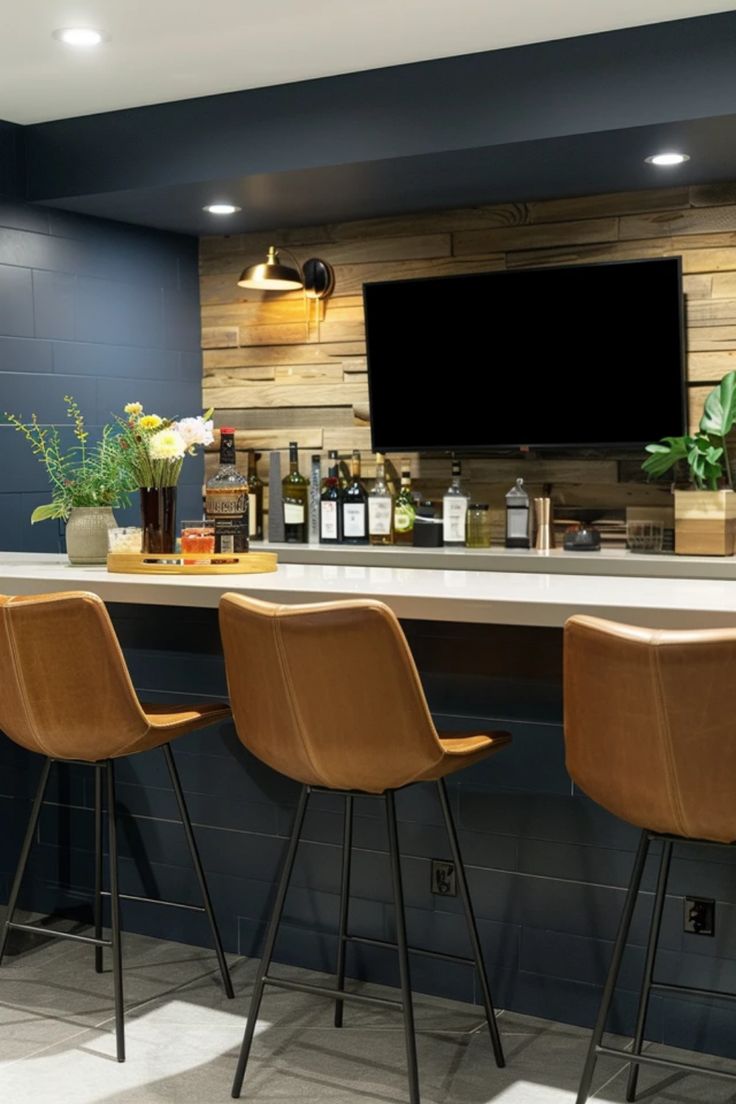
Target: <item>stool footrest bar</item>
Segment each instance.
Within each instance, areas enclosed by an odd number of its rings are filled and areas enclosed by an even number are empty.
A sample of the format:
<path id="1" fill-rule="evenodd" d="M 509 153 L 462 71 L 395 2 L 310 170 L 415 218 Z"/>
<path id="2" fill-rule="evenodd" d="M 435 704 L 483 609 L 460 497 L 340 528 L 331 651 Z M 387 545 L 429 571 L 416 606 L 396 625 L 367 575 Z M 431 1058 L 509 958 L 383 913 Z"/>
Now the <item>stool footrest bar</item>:
<path id="1" fill-rule="evenodd" d="M 276 978 L 267 974 L 263 979 L 263 983 L 279 988 L 328 997 L 334 1000 L 336 996 L 359 1003 L 372 1004 L 402 1010 L 403 1008 L 402 1002 L 390 999 L 352 992 L 346 990 L 295 981 L 288 979 Z"/>
<path id="2" fill-rule="evenodd" d="M 651 1055 L 635 1055 L 619 1048 L 598 1045 L 595 1049 L 597 1054 L 616 1058 L 626 1062 L 674 1069 L 685 1072 L 719 1077 L 732 1080 L 736 1079 L 736 1072 L 728 1071 L 712 1067 L 676 1060 L 672 1060 Z"/>
<path id="3" fill-rule="evenodd" d="M 409 946 L 407 949 L 410 954 L 417 954 L 429 957 L 455 962 L 462 964 L 474 966 L 474 960 L 468 957 L 416 947 Z M 387 948 L 395 951 L 397 947 L 396 943 L 390 941 L 369 937 L 347 934 L 343 937 L 346 941 L 359 944 Z"/>
<path id="4" fill-rule="evenodd" d="M 7 922 L 7 927 L 13 930 L 18 930 L 36 934 L 69 940 L 97 946 L 107 947 L 111 946 L 111 941 L 77 934 L 56 929 L 42 927 L 35 925 L 16 922 Z"/>
<path id="5" fill-rule="evenodd" d="M 191 905 L 187 903 L 177 902 L 157 898 L 119 893 L 119 900 L 134 901 L 184 909 L 196 912 L 204 913 L 207 910 L 202 906 Z M 110 897 L 110 891 L 102 890 L 101 896 L 106 897 Z"/>

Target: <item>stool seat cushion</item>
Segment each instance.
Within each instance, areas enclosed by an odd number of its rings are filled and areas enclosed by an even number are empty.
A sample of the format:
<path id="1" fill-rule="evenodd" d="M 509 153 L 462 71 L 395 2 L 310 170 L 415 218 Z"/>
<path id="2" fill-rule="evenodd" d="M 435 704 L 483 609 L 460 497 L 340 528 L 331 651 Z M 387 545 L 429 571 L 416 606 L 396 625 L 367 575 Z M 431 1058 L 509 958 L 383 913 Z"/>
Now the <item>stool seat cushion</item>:
<path id="1" fill-rule="evenodd" d="M 440 732 L 438 734 L 443 753 L 442 758 L 430 768 L 419 776 L 415 781 L 435 781 L 486 758 L 511 742 L 511 735 L 505 732 L 497 732 L 486 734 L 447 733 Z"/>
<path id="2" fill-rule="evenodd" d="M 145 704 L 141 706 L 149 726 L 148 731 L 133 745 L 120 752 L 121 756 L 158 747 L 177 737 L 211 724 L 230 719 L 231 713 L 229 706 L 217 703 L 186 705 L 177 708 L 169 704 Z"/>

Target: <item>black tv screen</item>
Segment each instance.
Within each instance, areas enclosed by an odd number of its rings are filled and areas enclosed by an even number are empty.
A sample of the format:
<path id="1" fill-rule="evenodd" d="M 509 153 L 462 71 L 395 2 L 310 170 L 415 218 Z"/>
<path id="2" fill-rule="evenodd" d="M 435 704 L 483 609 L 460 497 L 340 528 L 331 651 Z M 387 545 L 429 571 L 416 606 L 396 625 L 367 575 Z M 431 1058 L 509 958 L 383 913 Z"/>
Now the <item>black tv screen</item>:
<path id="1" fill-rule="evenodd" d="M 684 340 L 681 259 L 676 258 L 492 272 L 364 284 L 368 373 L 374 451 L 484 451 L 502 448 L 639 447 L 660 437 L 685 433 Z"/>

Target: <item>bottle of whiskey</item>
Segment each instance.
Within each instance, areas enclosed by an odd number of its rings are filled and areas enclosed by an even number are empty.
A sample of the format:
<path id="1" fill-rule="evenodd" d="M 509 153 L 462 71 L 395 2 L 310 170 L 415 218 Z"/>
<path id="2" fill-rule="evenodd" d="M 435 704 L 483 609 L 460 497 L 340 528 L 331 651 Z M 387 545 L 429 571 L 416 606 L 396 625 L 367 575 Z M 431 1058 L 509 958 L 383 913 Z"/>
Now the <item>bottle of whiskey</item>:
<path id="1" fill-rule="evenodd" d="M 358 544 L 368 544 L 368 497 L 366 489 L 361 480 L 361 463 L 360 452 L 355 450 L 352 455 L 350 468 L 351 476 L 350 480 L 342 493 L 342 535 L 343 543 Z"/>
<path id="2" fill-rule="evenodd" d="M 207 481 L 205 489 L 205 512 L 208 520 L 214 522 L 215 534 L 215 551 L 223 553 L 248 552 L 248 480 L 237 471 L 233 427 L 221 427 L 220 464 L 213 476 Z"/>
<path id="3" fill-rule="evenodd" d="M 401 481 L 399 493 L 396 498 L 394 506 L 394 525 L 395 543 L 400 544 L 412 544 L 416 510 L 414 498 L 411 489 L 411 472 L 409 460 L 404 457 L 401 468 Z"/>
<path id="4" fill-rule="evenodd" d="M 283 498 L 285 541 L 293 543 L 307 543 L 308 481 L 300 474 L 298 464 L 298 444 L 290 441 L 289 448 L 289 456 L 290 468 L 289 473 L 282 481 L 282 492 Z"/>
<path id="5" fill-rule="evenodd" d="M 264 537 L 263 516 L 263 499 L 264 485 L 257 472 L 257 462 L 261 455 L 249 448 L 248 453 L 248 495 L 249 505 L 248 509 L 249 535 L 250 540 L 262 541 Z"/>
<path id="6" fill-rule="evenodd" d="M 387 485 L 385 475 L 385 458 L 383 454 L 376 453 L 376 477 L 368 498 L 369 541 L 372 545 L 383 545 L 392 544 L 394 540 L 393 514 L 394 510 L 394 498 Z"/>
<path id="7" fill-rule="evenodd" d="M 462 468 L 460 460 L 453 459 L 451 484 L 443 497 L 443 540 L 445 545 L 466 545 L 466 524 L 469 499 L 461 485 Z"/>
<path id="8" fill-rule="evenodd" d="M 342 539 L 342 522 L 341 503 L 342 493 L 340 485 L 338 459 L 337 450 L 330 450 L 328 454 L 329 464 L 328 473 L 320 493 L 319 528 L 319 539 L 321 543 L 339 543 Z"/>

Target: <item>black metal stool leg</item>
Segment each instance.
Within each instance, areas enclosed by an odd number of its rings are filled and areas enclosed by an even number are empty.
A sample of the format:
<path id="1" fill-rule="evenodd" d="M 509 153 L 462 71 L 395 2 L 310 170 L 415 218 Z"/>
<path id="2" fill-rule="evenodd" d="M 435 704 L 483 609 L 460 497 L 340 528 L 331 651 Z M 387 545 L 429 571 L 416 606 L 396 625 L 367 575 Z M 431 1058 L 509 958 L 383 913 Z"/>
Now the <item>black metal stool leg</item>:
<path id="1" fill-rule="evenodd" d="M 644 830 L 641 837 L 613 951 L 611 963 L 604 989 L 597 1019 L 592 1033 L 585 1064 L 575 1104 L 585 1104 L 588 1099 L 600 1045 L 614 994 L 617 981 L 636 904 L 650 842 L 649 834 Z"/>
<path id="2" fill-rule="evenodd" d="M 118 867 L 117 815 L 114 770 L 114 760 L 106 760 L 110 879 L 111 926 L 111 944 L 113 964 L 113 977 L 117 1060 L 122 1063 L 125 1059 L 124 1010 L 120 910 Z"/>
<path id="3" fill-rule="evenodd" d="M 645 1026 L 649 1003 L 657 949 L 661 928 L 668 878 L 671 862 L 673 844 L 671 840 L 663 840 L 659 872 L 646 953 L 644 972 L 636 1023 L 632 1053 L 639 1056 L 642 1051 Z M 639 1064 L 632 1063 L 629 1072 L 626 1094 L 626 1100 L 631 1102 L 635 1101 L 639 1069 Z"/>
<path id="4" fill-rule="evenodd" d="M 419 1104 L 420 1100 L 414 1019 L 406 930 L 404 902 L 394 792 L 388 789 L 385 796 L 395 915 L 396 939 L 398 952 L 403 1014 L 409 1085 L 409 1095 L 411 1104 Z"/>
<path id="5" fill-rule="evenodd" d="M 23 878 L 25 874 L 48 782 L 52 760 L 47 758 L 43 765 L 26 832 L 22 845 L 18 863 L 11 888 L 8 904 L 6 920 L 0 943 L 0 963 L 1 965 L 6 949 L 10 931 L 9 926 L 13 919 Z"/>
<path id="6" fill-rule="evenodd" d="M 292 831 L 279 881 L 273 909 L 267 931 L 261 958 L 256 974 L 245 1030 L 231 1092 L 233 1099 L 240 1096 L 264 989 L 264 979 L 270 964 L 281 918 L 300 837 L 309 794 L 309 788 L 304 786 L 301 793 L 294 820 Z"/>
<path id="7" fill-rule="evenodd" d="M 340 912 L 337 957 L 337 990 L 344 989 L 350 894 L 351 860 L 352 850 L 353 800 L 352 794 L 345 794 L 344 830 L 343 837 Z M 335 1027 L 342 1027 L 343 1023 L 344 1000 L 338 999 L 335 1006 L 334 1021 Z"/>
<path id="8" fill-rule="evenodd" d="M 102 899 L 103 879 L 102 814 L 102 766 L 95 764 L 94 769 L 95 805 L 94 818 L 95 875 L 94 896 L 94 936 L 97 940 L 102 938 L 102 912 L 103 904 Z M 99 945 L 95 950 L 95 969 L 98 974 L 103 972 L 103 948 Z"/>
<path id="9" fill-rule="evenodd" d="M 440 779 L 437 783 L 439 798 L 446 826 L 466 918 L 477 974 L 479 979 L 486 1017 L 496 1064 L 500 1069 L 506 1065 L 483 954 L 456 830 L 444 779 Z"/>
<path id="10" fill-rule="evenodd" d="M 234 998 L 234 992 L 206 879 L 178 772 L 170 745 L 166 744 L 162 748 L 175 794 L 191 857 L 212 934 L 214 946 L 222 978 L 225 993 L 228 998 Z"/>

